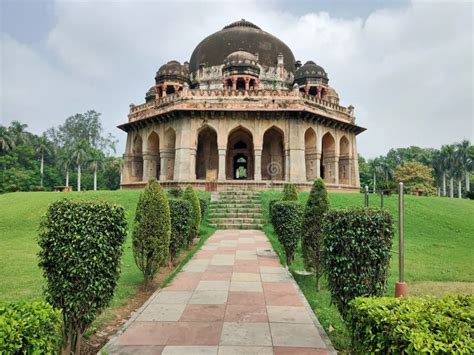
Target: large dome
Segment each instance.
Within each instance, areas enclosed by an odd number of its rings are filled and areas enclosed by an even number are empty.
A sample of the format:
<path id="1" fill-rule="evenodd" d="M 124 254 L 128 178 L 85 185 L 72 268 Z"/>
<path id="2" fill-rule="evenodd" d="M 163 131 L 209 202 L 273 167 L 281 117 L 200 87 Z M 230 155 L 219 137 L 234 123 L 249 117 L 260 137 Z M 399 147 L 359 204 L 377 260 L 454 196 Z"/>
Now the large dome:
<path id="1" fill-rule="evenodd" d="M 258 60 L 259 64 L 270 67 L 275 67 L 277 64 L 277 56 L 281 53 L 284 57 L 284 66 L 287 71 L 294 73 L 295 69 L 294 65 L 295 61 L 293 53 L 287 45 L 274 36 L 262 30 L 257 26 L 243 19 L 226 26 L 221 30 L 209 36 L 199 43 L 193 52 L 190 61 L 190 71 L 193 72 L 199 69 L 200 64 L 207 66 L 215 66 L 223 64 L 225 58 L 234 51 L 246 51 L 254 54 L 258 53 Z"/>

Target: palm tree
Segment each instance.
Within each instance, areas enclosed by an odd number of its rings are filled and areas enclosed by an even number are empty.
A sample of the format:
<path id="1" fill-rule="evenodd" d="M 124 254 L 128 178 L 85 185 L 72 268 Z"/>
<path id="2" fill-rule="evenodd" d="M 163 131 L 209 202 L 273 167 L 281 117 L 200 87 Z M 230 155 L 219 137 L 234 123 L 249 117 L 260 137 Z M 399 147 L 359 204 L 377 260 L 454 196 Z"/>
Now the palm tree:
<path id="1" fill-rule="evenodd" d="M 49 154 L 52 152 L 51 151 L 47 137 L 46 137 L 44 133 L 41 137 L 39 137 L 37 142 L 35 152 L 40 155 L 40 166 L 41 182 L 41 186 L 43 186 L 44 174 L 44 158 L 45 154 Z"/>
<path id="2" fill-rule="evenodd" d="M 104 155 L 101 151 L 96 149 L 92 149 L 90 153 L 90 165 L 93 170 L 93 183 L 94 187 L 93 188 L 95 192 L 97 189 L 97 172 L 100 167 L 102 167 L 102 165 L 104 161 Z"/>
<path id="3" fill-rule="evenodd" d="M 454 178 L 456 174 L 456 162 L 457 158 L 456 155 L 456 151 L 454 145 L 447 145 L 442 147 L 442 149 L 444 156 L 445 169 L 446 173 L 449 177 L 449 195 L 452 199 L 454 196 Z"/>
<path id="4" fill-rule="evenodd" d="M 30 141 L 30 134 L 24 130 L 28 127 L 26 124 L 23 124 L 18 121 L 12 121 L 8 129 L 9 134 L 14 141 L 15 145 L 22 144 L 28 144 Z"/>
<path id="5" fill-rule="evenodd" d="M 6 152 L 10 151 L 15 148 L 15 141 L 14 139 L 7 128 L 1 125 L 0 126 L 0 149 L 2 152 Z"/>
<path id="6" fill-rule="evenodd" d="M 67 150 L 62 152 L 59 156 L 58 160 L 58 164 L 61 170 L 65 171 L 65 186 L 69 187 L 69 169 L 71 162 L 71 158 L 70 154 Z"/>
<path id="7" fill-rule="evenodd" d="M 462 176 L 464 174 L 466 191 L 470 191 L 470 185 L 469 180 L 470 176 L 470 171 L 472 171 L 473 167 L 472 146 L 468 140 L 463 140 L 462 142 L 456 145 L 460 167 L 462 170 Z"/>
<path id="8" fill-rule="evenodd" d="M 72 153 L 71 157 L 75 162 L 77 166 L 77 191 L 81 191 L 81 167 L 84 162 L 85 162 L 88 154 L 88 145 L 87 141 L 83 140 L 82 140 L 74 147 Z"/>
<path id="9" fill-rule="evenodd" d="M 376 176 L 380 171 L 379 158 L 376 158 L 369 161 L 369 165 L 370 169 L 373 173 L 373 192 L 375 195 L 376 191 Z"/>

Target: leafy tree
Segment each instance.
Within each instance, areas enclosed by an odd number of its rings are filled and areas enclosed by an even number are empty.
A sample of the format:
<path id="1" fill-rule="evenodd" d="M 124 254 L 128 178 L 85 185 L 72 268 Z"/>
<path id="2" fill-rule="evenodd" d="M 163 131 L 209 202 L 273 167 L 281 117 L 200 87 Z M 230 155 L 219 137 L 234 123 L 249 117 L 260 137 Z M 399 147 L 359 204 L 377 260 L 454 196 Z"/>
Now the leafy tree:
<path id="1" fill-rule="evenodd" d="M 97 149 L 93 148 L 90 152 L 89 157 L 90 165 L 93 170 L 93 190 L 96 191 L 97 189 L 97 173 L 98 169 L 103 167 L 103 165 L 105 158 L 102 152 Z"/>
<path id="2" fill-rule="evenodd" d="M 183 194 L 183 198 L 189 201 L 193 208 L 191 222 L 189 237 L 188 244 L 192 242 L 193 239 L 199 237 L 199 229 L 201 222 L 201 214 L 200 203 L 196 193 L 193 189 L 191 185 L 188 185 L 185 190 Z"/>
<path id="3" fill-rule="evenodd" d="M 462 169 L 462 174 L 465 178 L 465 187 L 466 191 L 470 191 L 470 173 L 474 168 L 474 146 L 472 146 L 468 140 L 463 140 L 462 142 L 456 145 L 457 153 L 458 151 L 459 167 L 461 171 Z"/>
<path id="4" fill-rule="evenodd" d="M 87 147 L 88 147 L 86 142 L 82 141 L 75 145 L 72 151 L 72 153 L 71 158 L 75 161 L 77 168 L 77 191 L 81 191 L 81 168 L 87 159 L 88 153 Z"/>
<path id="5" fill-rule="evenodd" d="M 314 270 L 316 275 L 316 287 L 318 292 L 320 289 L 320 279 L 323 270 L 322 253 L 323 238 L 322 227 L 325 214 L 327 213 L 330 207 L 326 187 L 323 180 L 321 178 L 317 178 L 314 182 L 304 211 L 302 226 L 302 251 L 304 263 L 307 270 Z"/>
<path id="6" fill-rule="evenodd" d="M 1 125 L 0 126 L 0 151 L 3 153 L 11 151 L 15 146 L 15 141 L 13 137 L 11 135 L 9 130 L 5 127 Z"/>
<path id="7" fill-rule="evenodd" d="M 171 229 L 170 216 L 170 209 L 167 197 L 164 190 L 154 177 L 148 183 L 139 199 L 136 211 L 135 220 L 135 224 L 132 236 L 132 242 L 135 261 L 138 267 L 143 272 L 145 285 L 147 286 L 168 256 L 169 250 Z"/>
<path id="8" fill-rule="evenodd" d="M 412 191 L 420 191 L 424 194 L 428 195 L 433 194 L 435 190 L 433 186 L 432 168 L 426 166 L 421 163 L 412 161 L 408 161 L 401 165 L 396 169 L 395 176 L 397 182 L 404 182 L 405 186 Z"/>

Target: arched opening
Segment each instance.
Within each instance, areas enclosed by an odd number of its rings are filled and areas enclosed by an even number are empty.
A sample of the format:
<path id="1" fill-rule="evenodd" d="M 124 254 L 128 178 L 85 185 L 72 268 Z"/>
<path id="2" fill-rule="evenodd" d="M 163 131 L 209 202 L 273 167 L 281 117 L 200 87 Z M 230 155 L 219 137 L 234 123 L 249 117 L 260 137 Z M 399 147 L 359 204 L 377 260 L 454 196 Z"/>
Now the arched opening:
<path id="1" fill-rule="evenodd" d="M 132 149 L 132 153 L 131 176 L 131 181 L 143 181 L 143 149 L 142 151 L 143 142 L 141 136 L 137 134 L 133 142 Z"/>
<path id="2" fill-rule="evenodd" d="M 238 78 L 237 81 L 237 90 L 245 90 L 245 80 L 242 78 Z"/>
<path id="3" fill-rule="evenodd" d="M 340 153 L 339 158 L 339 182 L 342 184 L 350 184 L 351 180 L 350 178 L 351 174 L 350 157 L 351 156 L 350 151 L 350 145 L 349 141 L 346 136 L 343 136 L 340 141 L 339 148 L 340 146 L 339 153 Z"/>
<path id="4" fill-rule="evenodd" d="M 175 89 L 173 85 L 167 85 L 166 90 L 166 94 L 168 95 L 173 94 L 175 93 Z"/>
<path id="5" fill-rule="evenodd" d="M 265 132 L 263 138 L 261 166 L 261 172 L 262 180 L 284 180 L 285 174 L 285 154 L 284 147 L 283 132 L 275 127 L 272 127 Z"/>
<path id="6" fill-rule="evenodd" d="M 326 100 L 327 98 L 327 90 L 324 88 L 322 88 L 320 93 L 321 99 Z"/>
<path id="7" fill-rule="evenodd" d="M 257 89 L 256 82 L 256 80 L 254 79 L 250 79 L 249 86 L 250 90 L 254 90 Z"/>
<path id="8" fill-rule="evenodd" d="M 196 161 L 196 178 L 199 180 L 216 180 L 218 175 L 218 157 L 217 134 L 215 130 L 208 126 L 207 126 L 201 130 L 198 135 L 198 139 Z"/>
<path id="9" fill-rule="evenodd" d="M 253 137 L 251 133 L 246 129 L 242 127 L 238 127 L 229 134 L 226 157 L 226 179 L 253 180 L 254 178 L 254 160 Z"/>
<path id="10" fill-rule="evenodd" d="M 326 183 L 335 183 L 335 172 L 334 168 L 335 158 L 335 141 L 332 135 L 328 132 L 323 136 L 322 141 L 322 150 L 320 172 L 321 170 L 321 176 Z"/>
<path id="11" fill-rule="evenodd" d="M 232 86 L 233 84 L 231 79 L 227 79 L 226 81 L 225 79 L 225 89 L 230 90 L 232 90 Z"/>
<path id="12" fill-rule="evenodd" d="M 309 88 L 309 95 L 314 96 L 316 96 L 317 92 L 317 88 L 314 86 L 313 86 Z"/>
<path id="13" fill-rule="evenodd" d="M 147 179 L 154 177 L 159 179 L 160 175 L 160 156 L 159 137 L 156 132 L 152 132 L 148 137 L 147 144 L 147 149 L 145 158 L 144 163 L 144 168 Z"/>
<path id="14" fill-rule="evenodd" d="M 176 136 L 175 132 L 171 127 L 165 132 L 164 147 L 162 151 L 162 157 L 163 163 L 161 175 L 162 175 L 163 179 L 168 180 L 174 180 L 175 152 L 175 148 Z"/>
<path id="15" fill-rule="evenodd" d="M 317 176 L 317 168 L 316 163 L 317 165 L 316 142 L 316 134 L 313 128 L 308 128 L 305 133 L 304 140 L 305 138 L 305 155 L 306 177 L 307 181 L 313 181 Z"/>

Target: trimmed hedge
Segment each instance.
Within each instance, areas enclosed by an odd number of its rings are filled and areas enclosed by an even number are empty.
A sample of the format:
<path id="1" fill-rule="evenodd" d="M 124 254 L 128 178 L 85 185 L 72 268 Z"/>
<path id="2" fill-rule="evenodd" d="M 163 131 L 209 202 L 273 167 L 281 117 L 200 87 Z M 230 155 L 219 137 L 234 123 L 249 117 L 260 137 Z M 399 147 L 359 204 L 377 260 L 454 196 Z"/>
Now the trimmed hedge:
<path id="1" fill-rule="evenodd" d="M 171 197 L 178 198 L 182 197 L 183 192 L 181 188 L 179 187 L 173 187 L 168 190 L 168 193 Z"/>
<path id="2" fill-rule="evenodd" d="M 279 200 L 270 200 L 269 203 L 269 217 L 272 224 L 274 224 L 273 217 L 273 207 L 275 203 L 281 201 Z"/>
<path id="3" fill-rule="evenodd" d="M 358 298 L 350 302 L 350 308 L 348 323 L 355 353 L 382 353 L 386 354 L 399 353 L 416 354 L 414 353 L 437 354 L 445 353 L 468 354 L 474 354 L 474 295 L 467 296 L 450 296 L 439 299 L 426 299 L 410 297 L 394 298 Z"/>
<path id="4" fill-rule="evenodd" d="M 206 213 L 209 203 L 209 201 L 207 199 L 199 197 L 200 208 L 201 212 L 201 223 L 205 218 Z"/>
<path id="5" fill-rule="evenodd" d="M 302 225 L 302 252 L 305 268 L 308 270 L 314 270 L 316 275 L 316 288 L 318 292 L 320 289 L 320 278 L 323 271 L 322 248 L 324 235 L 322 232 L 322 227 L 324 218 L 330 207 L 328 196 L 325 184 L 321 178 L 317 178 L 314 182 L 304 211 L 304 215 Z"/>
<path id="6" fill-rule="evenodd" d="M 135 224 L 132 236 L 132 242 L 135 261 L 138 267 L 143 272 L 145 285 L 147 285 L 158 271 L 160 266 L 164 264 L 168 257 L 170 242 L 171 228 L 170 209 L 167 197 L 164 190 L 154 177 L 148 183 L 140 197 L 137 206 L 135 218 Z"/>
<path id="7" fill-rule="evenodd" d="M 287 264 L 289 265 L 293 262 L 296 249 L 300 238 L 303 210 L 299 202 L 291 201 L 278 201 L 273 204 L 272 210 L 273 216 L 273 226 L 279 240 L 285 251 Z"/>
<path id="8" fill-rule="evenodd" d="M 47 354 L 58 353 L 61 345 L 61 333 L 62 321 L 61 312 L 55 309 L 48 303 L 41 301 L 26 303 L 28 302 L 11 303 L 0 303 L 0 354 Z"/>
<path id="9" fill-rule="evenodd" d="M 390 262 L 393 233 L 393 223 L 391 215 L 386 210 L 362 208 L 346 208 L 348 209 L 330 210 L 327 214 L 323 225 L 324 241 L 323 252 L 324 268 L 327 274 L 328 288 L 331 293 L 331 299 L 336 305 L 341 315 L 345 318 L 349 301 L 360 296 L 382 296 L 386 288 Z"/>
<path id="10" fill-rule="evenodd" d="M 127 225 L 124 208 L 107 202 L 58 200 L 50 204 L 46 214 L 41 223 L 38 243 L 40 247 L 39 258 L 39 264 L 46 279 L 46 299 L 54 307 L 62 310 L 64 326 L 63 344 L 66 348 L 79 354 L 81 337 L 93 320 L 111 303 L 120 273 L 120 262 L 127 230 Z"/>
<path id="11" fill-rule="evenodd" d="M 295 184 L 285 184 L 284 187 L 282 197 L 282 201 L 299 201 L 298 192 L 298 190 Z"/>
<path id="12" fill-rule="evenodd" d="M 191 227 L 189 235 L 189 238 L 187 242 L 188 246 L 191 242 L 192 244 L 193 239 L 199 237 L 199 229 L 201 221 L 201 212 L 200 203 L 196 193 L 193 189 L 191 185 L 188 185 L 185 190 L 183 196 L 184 199 L 188 200 L 191 204 L 193 208 L 191 222 Z"/>
<path id="13" fill-rule="evenodd" d="M 171 226 L 171 235 L 169 249 L 169 254 L 171 263 L 174 263 L 178 253 L 184 245 L 186 245 L 190 231 L 191 224 L 192 206 L 189 201 L 182 199 L 169 199 Z"/>

